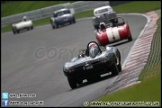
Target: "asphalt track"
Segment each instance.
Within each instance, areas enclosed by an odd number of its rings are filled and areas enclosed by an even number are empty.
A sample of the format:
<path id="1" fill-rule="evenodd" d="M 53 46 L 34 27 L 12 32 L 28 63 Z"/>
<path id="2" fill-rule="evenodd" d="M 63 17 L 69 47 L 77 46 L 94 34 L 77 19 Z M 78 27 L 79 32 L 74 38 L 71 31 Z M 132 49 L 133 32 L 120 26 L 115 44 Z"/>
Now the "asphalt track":
<path id="1" fill-rule="evenodd" d="M 35 93 L 37 98 L 21 99 L 9 99 L 12 100 L 26 100 L 33 101 L 31 100 L 40 101 L 44 101 L 44 106 L 83 106 L 84 102 L 92 100 L 97 98 L 107 93 L 106 89 L 110 84 L 111 86 L 118 76 L 113 77 L 109 77 L 102 80 L 84 84 L 77 88 L 73 90 L 70 88 L 66 78 L 63 73 L 62 68 L 64 63 L 68 61 L 73 57 L 77 55 L 79 49 L 84 49 L 89 41 L 95 40 L 94 30 L 90 19 L 86 19 L 82 20 L 78 20 L 75 24 L 62 27 L 58 29 L 53 30 L 51 25 L 47 25 L 39 27 L 35 27 L 34 30 L 28 31 L 23 31 L 20 33 L 15 35 L 11 32 L 1 33 L 1 92 L 18 93 Z M 127 21 L 130 27 L 133 39 L 134 40 L 130 42 L 124 41 L 114 44 L 120 50 L 123 63 L 127 56 L 132 46 L 147 22 L 146 17 L 139 15 L 119 15 Z"/>

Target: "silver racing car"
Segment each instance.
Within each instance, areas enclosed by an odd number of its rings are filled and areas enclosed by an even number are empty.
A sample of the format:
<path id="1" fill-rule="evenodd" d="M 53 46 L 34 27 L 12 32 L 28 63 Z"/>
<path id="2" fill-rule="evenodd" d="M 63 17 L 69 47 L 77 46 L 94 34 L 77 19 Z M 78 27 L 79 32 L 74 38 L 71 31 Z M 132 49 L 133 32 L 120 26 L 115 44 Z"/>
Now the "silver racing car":
<path id="1" fill-rule="evenodd" d="M 121 65 L 121 56 L 119 51 L 116 47 L 104 46 L 106 47 L 101 47 L 94 41 L 92 41 L 88 43 L 86 50 L 83 50 L 82 53 L 79 54 L 78 57 L 74 57 L 70 62 L 66 62 L 63 67 L 63 71 L 68 80 L 69 84 L 72 89 L 77 87 L 77 84 L 82 84 L 84 79 L 86 79 L 89 81 L 94 80 L 92 79 L 100 78 L 100 75 L 103 74 L 111 72 L 113 76 L 114 75 L 118 75 L 118 73 L 122 70 Z"/>

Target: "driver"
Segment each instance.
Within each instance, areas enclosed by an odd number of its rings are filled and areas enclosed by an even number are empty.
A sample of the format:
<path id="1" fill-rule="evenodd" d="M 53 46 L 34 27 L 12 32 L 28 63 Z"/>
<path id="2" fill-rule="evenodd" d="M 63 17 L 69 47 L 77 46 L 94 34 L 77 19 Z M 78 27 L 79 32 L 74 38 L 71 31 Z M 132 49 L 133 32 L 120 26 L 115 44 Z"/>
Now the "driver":
<path id="1" fill-rule="evenodd" d="M 27 21 L 27 17 L 25 15 L 23 18 L 23 21 Z"/>
<path id="2" fill-rule="evenodd" d="M 100 52 L 98 46 L 97 47 L 96 43 L 91 43 L 89 46 L 89 56 L 93 58 L 95 58 L 99 53 Z"/>
<path id="3" fill-rule="evenodd" d="M 101 31 L 107 28 L 106 27 L 106 26 L 104 22 L 101 22 L 99 25 L 99 27 Z"/>
<path id="4" fill-rule="evenodd" d="M 85 56 L 85 51 L 82 50 L 80 51 L 79 52 L 78 58 L 81 58 Z"/>

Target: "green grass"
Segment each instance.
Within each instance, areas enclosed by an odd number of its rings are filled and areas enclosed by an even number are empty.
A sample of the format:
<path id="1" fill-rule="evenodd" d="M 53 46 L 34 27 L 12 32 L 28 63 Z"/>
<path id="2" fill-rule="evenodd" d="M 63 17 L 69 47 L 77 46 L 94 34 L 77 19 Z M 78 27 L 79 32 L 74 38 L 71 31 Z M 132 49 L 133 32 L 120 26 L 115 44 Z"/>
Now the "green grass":
<path id="1" fill-rule="evenodd" d="M 140 74 L 139 80 L 144 80 L 142 79 L 147 78 L 158 73 L 158 75 L 161 69 L 161 19 L 159 19 L 157 23 L 158 24 L 158 28 L 153 38 L 151 47 L 151 51 L 146 65 L 141 75 Z"/>
<path id="2" fill-rule="evenodd" d="M 120 90 L 117 92 L 112 93 L 106 96 L 102 97 L 96 101 L 106 101 L 104 102 L 109 101 L 109 102 L 116 101 L 146 101 L 144 102 L 148 101 L 152 101 L 151 102 L 155 101 L 159 101 L 160 103 L 161 97 L 161 83 L 160 85 L 161 79 L 160 74 L 158 74 L 154 76 L 149 78 L 148 79 L 143 81 L 139 84 L 131 86 L 131 87 Z"/>
<path id="3" fill-rule="evenodd" d="M 161 1 L 134 1 L 136 2 L 132 2 L 121 5 L 115 6 L 112 8 L 118 13 L 128 13 L 132 12 L 139 13 L 143 13 L 153 10 L 161 9 Z"/>
<path id="4" fill-rule="evenodd" d="M 3 17 L 11 15 L 25 12 L 34 10 L 50 6 L 63 3 L 72 2 L 70 1 L 11 1 L 9 2 L 1 3 L 1 17 Z"/>
<path id="5" fill-rule="evenodd" d="M 131 12 L 142 13 L 153 10 L 160 9 L 161 9 L 161 1 L 137 1 L 135 2 L 131 2 L 124 4 L 116 6 L 113 6 L 113 8 L 116 12 L 117 13 L 129 13 Z M 75 18 L 78 19 L 78 18 L 91 17 L 93 16 L 93 10 L 88 10 L 90 11 L 86 11 L 75 14 Z M 46 18 L 44 19 L 38 20 L 33 22 L 34 26 L 38 26 L 42 25 L 49 24 L 49 19 L 51 18 Z M 7 11 L 8 8 L 7 9 L 4 9 L 2 8 L 5 8 L 7 7 L 5 6 L 10 7 L 9 4 L 8 5 L 6 4 L 7 5 L 2 5 L 1 9 L 3 10 L 1 10 L 1 12 L 2 14 L 6 12 L 7 13 L 11 12 L 13 11 L 9 11 L 13 9 L 12 8 L 9 8 L 10 9 L 8 10 Z M 11 25 L 4 27 L 1 28 L 1 32 L 6 32 L 11 31 Z M 40 1 L 44 3 L 39 3 L 42 4 L 43 6 L 46 5 L 47 7 L 46 1 Z M 27 1 L 30 3 L 28 4 L 25 5 L 31 5 L 30 4 L 31 1 Z M 51 5 L 53 1 L 49 1 L 51 2 L 51 4 L 49 3 Z M 36 6 L 32 6 L 33 9 Z M 25 9 L 21 9 L 23 10 L 27 9 L 26 7 Z M 14 9 L 12 10 L 15 10 L 16 12 L 16 9 Z M 20 11 L 22 10 L 20 9 L 19 9 Z M 6 11 L 4 12 L 3 12 L 4 10 Z M 36 0 L 35 2 L 37 2 Z M 39 4 L 38 2 L 37 4 Z M 14 6 L 16 6 L 15 4 Z M 29 7 L 31 6 L 27 6 Z M 36 7 L 38 7 L 37 5 Z"/>
<path id="6" fill-rule="evenodd" d="M 98 99 L 96 100 L 99 101 L 105 102 L 120 101 L 142 101 L 147 102 L 147 101 L 151 102 L 158 101 L 161 107 L 161 18 L 157 21 L 158 27 L 158 28 L 155 34 L 154 35 L 152 42 L 150 53 L 147 63 L 140 75 L 139 80 L 142 81 L 140 84 L 130 86 L 130 87 L 123 89 L 113 93 L 109 94 Z"/>

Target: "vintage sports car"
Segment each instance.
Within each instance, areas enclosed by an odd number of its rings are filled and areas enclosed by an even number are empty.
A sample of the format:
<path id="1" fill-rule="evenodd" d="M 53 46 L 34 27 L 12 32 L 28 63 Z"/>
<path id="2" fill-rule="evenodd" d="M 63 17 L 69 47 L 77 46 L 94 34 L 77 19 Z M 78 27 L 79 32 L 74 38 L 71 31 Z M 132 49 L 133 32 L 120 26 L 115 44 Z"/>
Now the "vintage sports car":
<path id="1" fill-rule="evenodd" d="M 116 13 L 112 8 L 111 6 L 104 6 L 94 9 L 93 13 L 94 17 L 92 18 L 92 22 L 95 29 L 99 29 L 99 26 L 100 22 L 108 23 L 109 22 L 109 18 L 110 20 L 111 18 L 113 22 L 117 22 L 117 19 L 113 19 L 113 18 L 117 17 Z"/>
<path id="2" fill-rule="evenodd" d="M 12 24 L 12 30 L 14 34 L 19 33 L 20 30 L 27 29 L 28 30 L 33 29 L 33 25 L 32 20 L 29 20 L 29 18 L 25 16 L 22 18 L 22 21 L 16 24 Z"/>
<path id="3" fill-rule="evenodd" d="M 71 24 L 76 22 L 75 19 L 74 15 L 73 15 L 69 9 L 63 8 L 65 9 L 62 9 L 58 10 L 53 13 L 53 17 L 51 17 L 50 22 L 53 29 L 60 27 L 58 26 L 60 25 L 64 25 L 66 23 L 70 23 Z"/>
<path id="4" fill-rule="evenodd" d="M 102 22 L 101 24 L 100 22 L 100 29 L 94 34 L 96 34 L 96 38 L 99 44 L 99 45 L 104 46 L 108 44 L 116 42 L 124 39 L 128 39 L 128 41 L 132 41 L 132 37 L 131 32 L 129 26 L 124 20 L 124 19 L 120 17 L 117 17 L 113 19 L 118 19 L 118 22 L 116 23 L 114 23 L 110 21 L 107 25 Z"/>
<path id="5" fill-rule="evenodd" d="M 78 84 L 82 84 L 84 79 L 87 79 L 87 81 L 91 81 L 95 79 L 97 79 L 101 77 L 100 75 L 111 72 L 113 76 L 114 75 L 118 75 L 119 71 L 120 73 L 122 69 L 121 66 L 121 56 L 119 51 L 116 47 L 104 46 L 106 47 L 100 46 L 96 43 L 98 42 L 92 41 L 87 44 L 87 48 L 88 49 L 80 51 L 83 52 L 79 54 L 78 57 L 74 57 L 70 62 L 66 62 L 63 67 L 63 71 L 68 80 L 69 84 L 72 89 L 76 88 Z"/>

